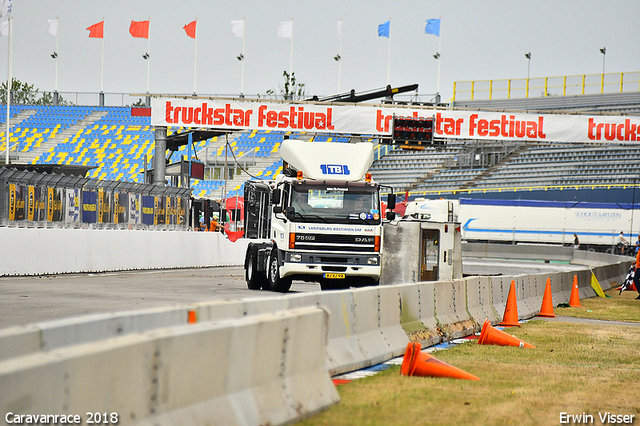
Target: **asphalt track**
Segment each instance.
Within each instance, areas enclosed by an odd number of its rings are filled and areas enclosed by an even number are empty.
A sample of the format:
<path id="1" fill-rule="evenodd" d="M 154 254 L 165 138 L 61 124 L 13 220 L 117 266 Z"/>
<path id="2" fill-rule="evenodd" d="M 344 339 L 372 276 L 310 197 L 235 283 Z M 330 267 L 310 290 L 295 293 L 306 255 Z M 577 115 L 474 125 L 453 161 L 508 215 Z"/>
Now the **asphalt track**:
<path id="1" fill-rule="evenodd" d="M 111 312 L 203 302 L 219 299 L 236 299 L 254 297 L 281 297 L 278 292 L 247 290 L 243 269 L 239 267 L 217 267 L 213 268 L 115 272 L 95 274 L 74 274 L 16 277 L 0 277 L 0 328 L 24 325 L 31 323 L 86 314 Z M 477 275 L 509 275 L 528 274 L 575 269 L 575 266 L 559 263 L 545 263 L 541 261 L 517 261 L 492 259 L 464 258 L 463 263 L 463 273 Z M 290 292 L 307 292 L 320 290 L 318 284 L 295 281 Z"/>

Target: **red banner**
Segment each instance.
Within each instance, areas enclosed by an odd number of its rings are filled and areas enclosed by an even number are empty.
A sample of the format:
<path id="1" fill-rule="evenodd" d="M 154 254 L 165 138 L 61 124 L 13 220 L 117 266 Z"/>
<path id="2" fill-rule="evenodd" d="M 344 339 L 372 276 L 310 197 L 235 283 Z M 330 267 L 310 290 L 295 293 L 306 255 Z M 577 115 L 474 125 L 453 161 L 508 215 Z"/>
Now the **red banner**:
<path id="1" fill-rule="evenodd" d="M 392 116 L 407 117 L 436 117 L 436 133 L 438 137 L 457 139 L 511 140 L 567 142 L 640 142 L 640 118 L 617 116 L 599 116 L 552 114 L 504 113 L 476 111 L 436 110 L 412 106 L 354 105 L 340 105 L 304 102 L 286 103 L 271 101 L 248 101 L 217 99 L 210 100 L 197 100 L 152 98 L 151 124 L 155 126 L 183 127 L 247 130 L 270 130 L 373 135 L 391 135 Z"/>

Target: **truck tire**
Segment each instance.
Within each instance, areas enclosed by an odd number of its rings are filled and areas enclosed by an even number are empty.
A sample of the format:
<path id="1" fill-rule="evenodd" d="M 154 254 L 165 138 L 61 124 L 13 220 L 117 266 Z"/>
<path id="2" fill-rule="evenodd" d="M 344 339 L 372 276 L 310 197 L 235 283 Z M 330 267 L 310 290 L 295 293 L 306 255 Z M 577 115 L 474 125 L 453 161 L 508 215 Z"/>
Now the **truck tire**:
<path id="1" fill-rule="evenodd" d="M 250 245 L 247 251 L 247 257 L 245 261 L 245 274 L 248 288 L 254 290 L 259 290 L 265 286 L 268 286 L 268 282 L 266 278 L 263 274 L 258 271 L 257 262 L 257 255 L 258 247 L 255 245 Z"/>
<path id="2" fill-rule="evenodd" d="M 270 285 L 270 288 L 272 291 L 285 293 L 288 292 L 291 286 L 292 282 L 291 278 L 280 278 L 279 271 L 279 264 L 275 248 L 274 248 L 269 258 L 268 269 L 268 281 Z"/>

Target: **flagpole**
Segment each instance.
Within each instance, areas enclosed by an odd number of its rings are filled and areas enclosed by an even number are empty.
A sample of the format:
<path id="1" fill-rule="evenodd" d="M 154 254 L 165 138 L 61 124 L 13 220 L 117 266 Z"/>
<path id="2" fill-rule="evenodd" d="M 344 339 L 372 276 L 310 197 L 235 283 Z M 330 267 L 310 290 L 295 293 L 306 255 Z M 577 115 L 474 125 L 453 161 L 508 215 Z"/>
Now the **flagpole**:
<path id="1" fill-rule="evenodd" d="M 196 67 L 197 61 L 197 33 L 195 33 L 194 36 L 195 41 L 194 62 L 194 86 L 193 95 L 196 96 L 196 75 L 197 65 Z M 196 20 L 196 32 L 197 30 L 197 18 Z"/>
<path id="2" fill-rule="evenodd" d="M 55 68 L 55 82 L 54 91 L 57 92 L 58 86 L 58 60 L 59 52 L 58 54 L 59 48 L 59 42 L 58 44 L 59 36 L 59 17 L 57 17 L 56 38 L 56 47 Z"/>
<path id="3" fill-rule="evenodd" d="M 293 62 L 293 19 L 292 17 L 291 34 L 291 38 L 290 47 L 291 45 L 290 52 L 290 72 L 289 74 L 290 78 L 291 78 L 293 71 L 292 72 Z"/>
<path id="4" fill-rule="evenodd" d="M 342 20 L 343 22 L 342 18 L 340 21 L 339 42 L 338 63 L 338 88 L 337 93 L 340 93 L 341 79 L 341 74 L 342 44 Z"/>
<path id="5" fill-rule="evenodd" d="M 243 31 L 242 38 L 243 40 L 242 45 L 242 49 L 241 80 L 241 86 L 240 97 L 245 97 L 243 96 L 244 90 L 244 70 L 245 48 L 245 34 L 246 22 L 246 18 L 243 18 Z"/>
<path id="6" fill-rule="evenodd" d="M 151 93 L 150 92 L 149 88 L 150 88 L 149 84 L 150 76 L 150 56 L 151 58 L 150 51 L 150 17 L 149 19 L 149 25 L 148 38 L 147 36 L 148 42 L 148 47 L 147 52 L 148 56 L 147 61 L 148 65 L 147 76 L 147 94 Z"/>
<path id="7" fill-rule="evenodd" d="M 103 34 L 102 40 L 102 44 L 101 63 L 101 87 L 100 92 L 103 93 L 104 93 L 103 89 L 104 75 L 104 36 Z M 103 21 L 104 23 L 104 19 L 103 17 Z"/>
<path id="8" fill-rule="evenodd" d="M 10 109 L 11 99 L 12 77 L 12 17 L 10 14 L 8 17 L 8 25 L 9 29 L 8 40 L 8 67 L 7 88 L 6 97 L 7 95 L 6 134 L 5 132 L 6 148 L 6 156 L 5 165 L 9 165 L 9 158 L 10 128 Z"/>
<path id="9" fill-rule="evenodd" d="M 441 49 L 441 39 L 442 41 L 441 32 L 441 22 L 442 14 L 440 17 L 440 22 L 439 33 L 438 37 L 439 41 L 438 53 L 439 53 L 438 59 L 437 80 L 437 102 L 439 102 L 440 94 L 440 67 L 442 54 Z"/>
<path id="10" fill-rule="evenodd" d="M 390 53 L 391 49 L 390 42 L 390 35 L 389 33 L 388 42 L 388 57 L 387 76 L 387 85 L 390 85 Z M 389 27 L 390 27 L 390 23 L 391 17 L 389 20 Z M 390 32 L 390 28 L 389 29 Z"/>

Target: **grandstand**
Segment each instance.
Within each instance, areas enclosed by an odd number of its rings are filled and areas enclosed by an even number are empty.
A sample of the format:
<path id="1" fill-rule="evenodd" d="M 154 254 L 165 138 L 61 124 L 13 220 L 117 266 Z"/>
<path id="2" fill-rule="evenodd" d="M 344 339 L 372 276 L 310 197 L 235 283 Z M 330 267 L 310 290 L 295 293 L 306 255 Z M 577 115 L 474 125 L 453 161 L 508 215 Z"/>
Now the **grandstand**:
<path id="1" fill-rule="evenodd" d="M 145 164 L 151 166 L 150 160 L 154 153 L 154 131 L 148 116 L 132 116 L 130 107 L 41 106 L 13 105 L 11 111 L 10 150 L 12 161 L 18 164 L 54 164 L 93 166 L 87 177 L 96 179 L 143 183 Z M 254 132 L 233 133 L 229 139 L 231 150 L 228 154 L 228 163 L 233 164 L 234 156 L 249 173 L 259 178 L 271 179 L 281 171 L 281 162 L 277 155 L 278 148 L 285 136 L 283 132 Z M 195 143 L 193 156 L 211 165 L 211 171 L 224 164 L 226 138 L 215 137 L 208 140 Z M 208 180 L 194 180 L 192 184 L 194 198 L 223 198 L 224 172 L 220 172 L 218 177 L 214 178 L 214 173 L 209 173 Z M 234 171 L 227 183 L 227 196 L 234 196 L 241 193 L 242 182 L 248 176 L 233 166 Z M 188 147 L 182 146 L 171 160 L 187 155 Z M 0 151 L 5 152 L 5 131 L 0 133 Z M 0 112 L 0 121 L 6 122 L 6 108 Z M 169 128 L 168 134 L 182 130 Z M 295 137 L 294 133 L 286 134 Z"/>
<path id="2" fill-rule="evenodd" d="M 543 146 L 522 144 L 511 151 L 501 155 L 480 153 L 476 162 L 469 163 L 465 151 L 500 149 L 502 145 L 483 142 L 471 142 L 467 145 L 452 145 L 439 151 L 433 148 L 418 152 L 395 149 L 374 164 L 372 174 L 377 181 L 390 185 L 397 191 L 424 192 L 434 191 L 438 193 L 460 191 L 473 188 L 488 190 L 558 186 L 592 186 L 631 185 L 636 183 L 640 177 L 640 145 L 623 145 L 547 144 Z"/>

